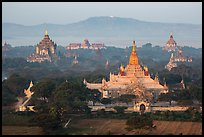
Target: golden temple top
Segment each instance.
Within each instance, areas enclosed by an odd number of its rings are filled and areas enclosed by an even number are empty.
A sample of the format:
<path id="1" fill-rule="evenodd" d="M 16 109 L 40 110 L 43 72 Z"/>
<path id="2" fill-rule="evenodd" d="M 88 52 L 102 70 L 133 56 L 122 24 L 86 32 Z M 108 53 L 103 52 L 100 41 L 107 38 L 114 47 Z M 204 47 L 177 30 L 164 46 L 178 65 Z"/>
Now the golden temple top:
<path id="1" fill-rule="evenodd" d="M 46 29 L 45 34 L 46 35 L 48 35 L 48 31 Z"/>

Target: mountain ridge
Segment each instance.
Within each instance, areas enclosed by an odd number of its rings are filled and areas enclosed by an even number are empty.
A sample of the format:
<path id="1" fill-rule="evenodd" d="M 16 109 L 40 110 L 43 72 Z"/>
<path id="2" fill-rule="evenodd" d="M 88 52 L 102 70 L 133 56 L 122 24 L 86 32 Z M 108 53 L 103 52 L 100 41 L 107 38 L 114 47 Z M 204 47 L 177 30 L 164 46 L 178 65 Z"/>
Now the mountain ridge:
<path id="1" fill-rule="evenodd" d="M 27 26 L 19 24 L 7 23 L 2 23 L 2 35 L 3 39 L 11 37 L 15 38 L 16 37 L 39 37 L 43 36 L 45 30 L 47 29 L 49 34 L 52 36 L 61 37 L 76 37 L 81 38 L 101 37 L 109 39 L 113 38 L 114 39 L 133 39 L 136 37 L 139 39 L 145 39 L 149 40 L 153 39 L 157 40 L 164 39 L 168 40 L 170 34 L 172 31 L 175 36 L 176 34 L 176 39 L 179 39 L 183 41 L 187 41 L 192 40 L 201 45 L 202 37 L 202 25 L 193 24 L 177 23 L 171 23 L 151 22 L 143 21 L 131 18 L 116 17 L 100 16 L 96 16 L 98 17 L 93 17 L 73 23 L 67 24 L 62 25 L 58 24 L 43 23 L 43 24 Z"/>

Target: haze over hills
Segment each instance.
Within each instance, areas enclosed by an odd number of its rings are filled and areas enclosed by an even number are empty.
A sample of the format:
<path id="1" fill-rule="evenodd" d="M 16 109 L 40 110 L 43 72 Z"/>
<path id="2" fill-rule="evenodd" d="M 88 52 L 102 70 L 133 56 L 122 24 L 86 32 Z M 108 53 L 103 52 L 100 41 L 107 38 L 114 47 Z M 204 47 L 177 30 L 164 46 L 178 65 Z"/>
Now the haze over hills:
<path id="1" fill-rule="evenodd" d="M 137 41 L 139 46 L 148 42 L 153 43 L 153 45 L 157 45 L 164 46 L 169 38 L 170 32 L 173 32 L 174 37 L 179 46 L 185 46 L 202 47 L 202 25 L 189 24 L 173 23 L 148 22 L 130 18 L 113 17 L 103 16 L 98 17 L 93 17 L 74 23 L 63 25 L 46 23 L 32 26 L 26 26 L 18 24 L 8 23 L 2 23 L 2 36 L 3 40 L 10 41 L 13 46 L 24 45 L 26 40 L 28 45 L 34 45 L 38 43 L 43 36 L 45 29 L 47 29 L 51 38 L 58 44 L 64 46 L 72 42 L 82 42 L 84 38 L 88 38 L 92 42 L 102 42 L 108 45 L 112 45 L 125 48 L 125 46 L 130 46 L 133 39 Z"/>

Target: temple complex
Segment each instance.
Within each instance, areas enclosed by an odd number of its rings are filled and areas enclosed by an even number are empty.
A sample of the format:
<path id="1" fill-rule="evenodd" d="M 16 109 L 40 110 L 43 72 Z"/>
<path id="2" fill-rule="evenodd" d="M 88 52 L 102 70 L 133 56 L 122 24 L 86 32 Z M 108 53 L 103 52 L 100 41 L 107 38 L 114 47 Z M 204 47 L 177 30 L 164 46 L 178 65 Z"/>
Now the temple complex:
<path id="1" fill-rule="evenodd" d="M 40 62 L 45 61 L 51 62 L 55 59 L 56 61 L 58 58 L 56 54 L 56 47 L 57 47 L 56 43 L 53 42 L 50 38 L 46 29 L 44 37 L 39 43 L 39 44 L 36 45 L 36 53 L 31 54 L 27 59 L 28 62 L 37 62 L 42 63 Z"/>
<path id="2" fill-rule="evenodd" d="M 171 56 L 168 63 L 168 64 L 164 67 L 170 71 L 172 68 L 177 67 L 177 63 L 175 62 L 192 62 L 192 57 L 188 57 L 184 56 L 181 46 L 178 46 L 174 39 L 173 40 L 173 35 L 171 32 L 170 37 L 171 38 L 167 41 L 166 46 L 167 47 L 163 47 L 163 50 L 168 50 L 166 51 L 171 52 Z M 176 54 L 175 56 L 172 54 Z"/>
<path id="3" fill-rule="evenodd" d="M 81 43 L 71 43 L 65 48 L 68 50 L 73 50 L 81 48 Z"/>
<path id="4" fill-rule="evenodd" d="M 91 49 L 95 50 L 100 49 L 106 49 L 105 45 L 103 44 L 105 43 L 92 43 L 90 47 L 88 48 Z"/>
<path id="5" fill-rule="evenodd" d="M 139 65 L 139 61 L 138 56 L 136 50 L 136 44 L 134 40 L 133 42 L 132 51 L 129 60 L 129 64 L 125 67 L 121 64 L 119 72 L 115 75 L 110 72 L 109 81 L 106 81 L 104 77 L 102 80 L 102 83 L 88 83 L 84 78 L 84 83 L 88 89 L 97 89 L 102 93 L 102 97 L 105 98 L 116 98 L 123 94 L 132 94 L 136 95 L 137 101 L 136 103 L 143 102 L 149 103 L 154 99 L 152 98 L 156 99 L 160 93 L 167 93 L 168 91 L 168 87 L 164 86 L 159 83 L 158 76 L 155 76 L 155 79 L 152 79 L 149 74 L 147 66 L 142 67 Z"/>
<path id="6" fill-rule="evenodd" d="M 89 44 L 91 43 L 87 40 L 89 39 L 83 39 L 85 40 L 81 43 L 71 43 L 65 48 L 68 50 L 84 49 L 90 49 L 95 50 L 102 49 L 106 49 L 106 45 L 105 47 L 104 43 L 95 43 Z"/>

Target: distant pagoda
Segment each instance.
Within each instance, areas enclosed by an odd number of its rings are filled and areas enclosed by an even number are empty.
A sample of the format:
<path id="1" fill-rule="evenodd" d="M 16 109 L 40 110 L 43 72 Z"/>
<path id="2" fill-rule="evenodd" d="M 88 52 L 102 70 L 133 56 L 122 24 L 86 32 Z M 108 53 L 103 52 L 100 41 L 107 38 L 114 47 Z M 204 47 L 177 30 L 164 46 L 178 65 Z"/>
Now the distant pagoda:
<path id="1" fill-rule="evenodd" d="M 2 47 L 2 52 L 8 51 L 13 47 L 5 41 L 4 45 Z"/>
<path id="2" fill-rule="evenodd" d="M 44 37 L 39 43 L 39 44 L 36 45 L 36 53 L 31 54 L 27 59 L 28 62 L 37 62 L 42 63 L 40 62 L 45 61 L 52 62 L 54 60 L 58 59 L 57 55 L 56 54 L 56 47 L 57 47 L 56 43 L 53 42 L 50 38 L 46 29 Z"/>
<path id="3" fill-rule="evenodd" d="M 184 56 L 182 49 L 182 47 L 177 45 L 177 44 L 173 38 L 173 34 L 171 32 L 170 37 L 170 38 L 167 42 L 165 47 L 163 47 L 163 50 L 165 50 L 169 52 L 171 52 L 171 56 L 168 63 L 168 64 L 164 67 L 170 71 L 172 68 L 177 67 L 177 63 L 175 62 L 192 62 L 192 57 L 188 57 Z M 175 55 L 175 56 L 173 55 L 174 53 Z"/>
<path id="4" fill-rule="evenodd" d="M 166 45 L 167 46 L 163 48 L 163 50 L 167 50 L 168 52 L 175 51 L 177 47 L 177 43 L 176 42 L 173 38 L 173 34 L 171 32 L 170 37 L 171 38 L 167 41 Z"/>

